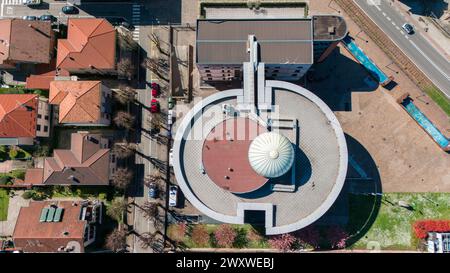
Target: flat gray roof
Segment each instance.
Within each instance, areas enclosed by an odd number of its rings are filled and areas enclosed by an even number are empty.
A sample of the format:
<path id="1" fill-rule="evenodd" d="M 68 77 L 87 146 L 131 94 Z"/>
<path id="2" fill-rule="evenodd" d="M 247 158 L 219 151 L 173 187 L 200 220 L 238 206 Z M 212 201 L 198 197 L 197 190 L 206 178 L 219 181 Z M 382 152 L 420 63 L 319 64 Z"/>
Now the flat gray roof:
<path id="1" fill-rule="evenodd" d="M 347 26 L 345 21 L 342 16 L 328 15 L 315 15 L 313 19 L 314 41 L 325 41 L 340 40 L 344 38 L 347 33 Z"/>
<path id="2" fill-rule="evenodd" d="M 230 20 L 197 20 L 197 63 L 206 64 L 240 64 L 248 61 L 248 54 L 246 50 L 248 35 L 254 35 L 261 47 L 261 51 L 260 61 L 270 64 L 279 63 L 306 64 L 312 64 L 313 60 L 312 44 L 313 34 L 311 19 L 254 19 L 250 20 L 240 19 L 234 19 Z"/>

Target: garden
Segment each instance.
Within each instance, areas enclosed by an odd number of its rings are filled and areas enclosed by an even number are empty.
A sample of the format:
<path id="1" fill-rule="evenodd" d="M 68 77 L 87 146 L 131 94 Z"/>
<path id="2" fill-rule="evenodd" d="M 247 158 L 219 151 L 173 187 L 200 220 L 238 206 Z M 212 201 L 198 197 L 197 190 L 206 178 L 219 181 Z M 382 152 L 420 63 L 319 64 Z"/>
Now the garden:
<path id="1" fill-rule="evenodd" d="M 0 145 L 0 162 L 2 162 L 8 160 L 29 160 L 33 157 L 30 153 L 23 149 L 17 146 L 8 146 Z"/>
<path id="2" fill-rule="evenodd" d="M 21 169 L 17 169 L 19 170 L 13 170 L 7 173 L 0 173 L 0 185 L 11 185 L 13 184 L 15 179 L 17 178 L 18 179 L 24 180 L 26 171 Z"/>
<path id="3" fill-rule="evenodd" d="M 376 248 L 388 250 L 413 250 L 422 249 L 424 236 L 419 233 L 415 232 L 413 227 L 426 220 L 450 220 L 450 193 L 386 193 L 381 199 L 381 204 L 378 212 L 374 219 L 373 223 L 369 225 L 360 238 L 349 247 L 356 249 L 365 249 Z M 367 211 L 367 207 L 374 201 L 374 196 L 352 196 L 350 203 L 350 219 L 359 219 L 362 221 L 368 217 L 362 211 Z M 356 227 L 356 220 L 349 223 L 350 233 L 353 232 L 352 227 Z M 441 231 L 432 228 L 428 231 Z M 428 228 L 426 223 L 424 228 Z M 443 225 L 436 225 L 440 227 Z"/>

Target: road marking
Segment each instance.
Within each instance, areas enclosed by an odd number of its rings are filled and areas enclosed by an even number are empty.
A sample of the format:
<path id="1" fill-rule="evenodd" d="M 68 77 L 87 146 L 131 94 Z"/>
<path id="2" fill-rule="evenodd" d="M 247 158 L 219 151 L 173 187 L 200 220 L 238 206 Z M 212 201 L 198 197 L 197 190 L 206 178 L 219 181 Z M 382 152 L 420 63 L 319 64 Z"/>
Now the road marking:
<path id="1" fill-rule="evenodd" d="M 390 17 L 386 17 L 387 20 L 390 21 L 391 21 L 391 18 Z"/>
<path id="2" fill-rule="evenodd" d="M 392 20 L 392 25 L 396 26 L 395 22 L 393 21 Z"/>
<path id="3" fill-rule="evenodd" d="M 450 80 L 450 76 L 449 76 L 432 61 L 412 40 L 409 40 L 412 45 L 429 61 L 449 82 Z"/>
<path id="4" fill-rule="evenodd" d="M 381 11 L 381 8 L 378 6 L 381 4 L 380 0 L 375 1 L 373 0 L 368 0 L 368 4 L 374 6 L 377 10 Z"/>
<path id="5" fill-rule="evenodd" d="M 140 26 L 140 21 L 141 5 L 139 4 L 133 4 L 132 9 L 132 23 L 135 27 L 133 31 L 133 40 L 138 41 L 139 41 L 140 35 L 140 31 L 139 24 Z"/>
<path id="6" fill-rule="evenodd" d="M 401 31 L 399 26 L 396 26 L 396 29 Z"/>
<path id="7" fill-rule="evenodd" d="M 386 16 L 388 15 L 384 12 L 382 12 L 383 16 L 387 17 Z"/>

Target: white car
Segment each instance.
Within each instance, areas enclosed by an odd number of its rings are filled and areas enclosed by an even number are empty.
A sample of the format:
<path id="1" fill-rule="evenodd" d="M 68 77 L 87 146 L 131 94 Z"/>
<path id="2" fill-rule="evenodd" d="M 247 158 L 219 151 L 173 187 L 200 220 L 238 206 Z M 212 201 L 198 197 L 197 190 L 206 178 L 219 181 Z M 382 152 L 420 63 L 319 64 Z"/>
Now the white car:
<path id="1" fill-rule="evenodd" d="M 173 149 L 170 149 L 169 154 L 169 166 L 173 166 Z"/>
<path id="2" fill-rule="evenodd" d="M 168 110 L 168 125 L 172 125 L 173 123 L 173 110 Z"/>
<path id="3" fill-rule="evenodd" d="M 414 33 L 414 28 L 411 24 L 407 23 L 406 23 L 402 25 L 402 28 L 407 32 L 405 33 L 412 34 Z"/>
<path id="4" fill-rule="evenodd" d="M 176 186 L 170 186 L 169 191 L 169 206 L 172 207 L 176 207 L 177 205 L 177 193 L 178 187 Z"/>

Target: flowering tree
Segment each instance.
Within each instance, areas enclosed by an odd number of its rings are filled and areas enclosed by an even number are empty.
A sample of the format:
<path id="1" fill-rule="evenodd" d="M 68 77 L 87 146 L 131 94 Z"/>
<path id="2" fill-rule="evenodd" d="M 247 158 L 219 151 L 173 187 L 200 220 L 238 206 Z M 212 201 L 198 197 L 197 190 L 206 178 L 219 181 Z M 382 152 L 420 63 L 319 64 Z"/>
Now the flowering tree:
<path id="1" fill-rule="evenodd" d="M 187 224 L 185 223 L 181 223 L 179 224 L 173 225 L 171 231 L 171 239 L 172 239 L 177 242 L 181 242 L 184 240 L 187 230 Z"/>
<path id="2" fill-rule="evenodd" d="M 268 240 L 271 247 L 278 249 L 285 252 L 291 249 L 292 249 L 293 246 L 296 240 L 296 239 L 292 234 L 289 233 L 285 234 L 277 235 Z"/>
<path id="3" fill-rule="evenodd" d="M 300 241 L 305 243 L 309 245 L 315 249 L 319 248 L 320 240 L 320 233 L 318 229 L 313 226 L 309 226 L 297 232 L 297 237 Z"/>
<path id="4" fill-rule="evenodd" d="M 416 237 L 420 239 L 425 239 L 427 236 L 428 232 L 446 232 L 450 231 L 450 221 L 448 220 L 418 220 L 420 221 L 416 221 L 413 225 L 413 230 L 415 234 Z"/>
<path id="5" fill-rule="evenodd" d="M 229 248 L 232 247 L 237 235 L 236 231 L 229 225 L 227 224 L 223 224 L 218 227 L 214 233 L 216 241 L 218 246 L 223 247 Z"/>
<path id="6" fill-rule="evenodd" d="M 197 246 L 204 247 L 208 246 L 209 242 L 209 234 L 205 226 L 200 224 L 197 225 L 196 224 L 192 230 L 192 232 L 191 236 L 192 240 Z"/>
<path id="7" fill-rule="evenodd" d="M 326 231 L 326 238 L 327 240 L 330 244 L 331 248 L 336 248 L 341 249 L 346 247 L 346 242 L 349 236 L 348 235 L 346 231 L 339 226 L 330 226 Z"/>

